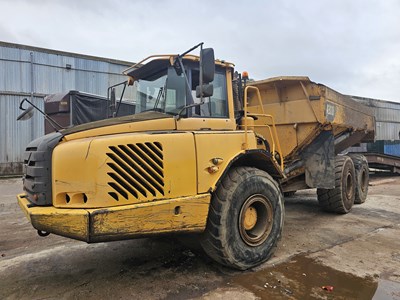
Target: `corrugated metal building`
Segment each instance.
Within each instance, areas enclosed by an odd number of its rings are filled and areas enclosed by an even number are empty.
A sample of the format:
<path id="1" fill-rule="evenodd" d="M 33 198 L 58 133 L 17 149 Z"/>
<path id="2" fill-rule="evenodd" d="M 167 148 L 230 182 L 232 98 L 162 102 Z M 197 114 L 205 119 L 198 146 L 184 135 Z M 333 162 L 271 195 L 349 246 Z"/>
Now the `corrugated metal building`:
<path id="1" fill-rule="evenodd" d="M 382 140 L 393 141 L 400 140 L 400 103 L 382 100 L 352 96 L 353 99 L 363 104 L 372 108 L 374 112 L 375 116 L 376 123 L 376 127 L 375 140 Z"/>
<path id="2" fill-rule="evenodd" d="M 372 143 L 363 143 L 358 146 L 348 148 L 347 152 L 369 153 L 379 155 L 386 155 L 400 157 L 400 103 L 382 100 L 352 96 L 353 99 L 363 104 L 372 108 L 374 112 L 376 123 L 376 127 L 375 138 L 376 142 Z"/>
<path id="3" fill-rule="evenodd" d="M 25 147 L 32 140 L 44 134 L 44 118 L 37 112 L 31 120 L 17 122 L 16 118 L 21 112 L 19 108 L 19 102 L 26 97 L 32 100 L 39 108 L 43 109 L 43 100 L 46 95 L 65 91 L 74 90 L 105 96 L 109 86 L 126 80 L 125 76 L 120 73 L 133 63 L 129 62 L 46 49 L 23 45 L 0 42 L 0 175 L 16 174 L 21 173 L 21 164 Z M 127 90 L 123 100 L 133 101 L 132 92 Z M 121 92 L 117 90 L 117 95 Z"/>

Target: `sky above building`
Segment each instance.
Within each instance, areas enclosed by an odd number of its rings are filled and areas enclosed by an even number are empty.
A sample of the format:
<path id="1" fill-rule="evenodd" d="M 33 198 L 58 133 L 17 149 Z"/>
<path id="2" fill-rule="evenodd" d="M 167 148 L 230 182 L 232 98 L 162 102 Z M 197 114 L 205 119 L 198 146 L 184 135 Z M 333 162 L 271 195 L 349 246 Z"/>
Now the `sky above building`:
<path id="1" fill-rule="evenodd" d="M 400 0 L 316 0 L 246 1 L 204 0 L 200 1 L 166 0 L 99 0 L 95 1 L 73 0 L 0 0 L 0 41 L 10 42 L 135 62 L 152 54 L 183 52 L 199 42 L 204 42 L 206 47 L 213 47 L 217 58 L 235 63 L 237 71 L 249 71 L 250 77 L 257 80 L 281 75 L 306 75 L 313 81 L 322 83 L 342 93 L 400 102 Z"/>

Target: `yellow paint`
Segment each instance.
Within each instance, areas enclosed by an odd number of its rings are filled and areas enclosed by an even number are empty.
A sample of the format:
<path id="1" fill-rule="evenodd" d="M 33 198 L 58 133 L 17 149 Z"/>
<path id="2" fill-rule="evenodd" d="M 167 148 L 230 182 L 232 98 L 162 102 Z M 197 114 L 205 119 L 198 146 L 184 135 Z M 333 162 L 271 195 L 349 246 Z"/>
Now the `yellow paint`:
<path id="1" fill-rule="evenodd" d="M 29 202 L 25 199 L 23 194 L 19 194 L 17 198 L 20 206 L 29 220 L 36 229 L 64 236 L 89 242 L 126 238 L 151 234 L 171 232 L 200 232 L 204 230 L 206 223 L 208 213 L 208 209 L 211 196 L 207 194 L 161 201 L 114 207 L 106 209 L 70 209 L 51 207 L 28 207 Z"/>
<path id="2" fill-rule="evenodd" d="M 177 121 L 177 129 L 180 130 L 190 131 L 191 130 L 233 130 L 236 128 L 236 124 L 234 120 L 230 119 L 203 118 L 182 118 Z"/>
<path id="3" fill-rule="evenodd" d="M 367 131 L 372 132 L 374 129 L 374 121 L 373 114 L 370 109 L 354 101 L 349 101 L 348 97 L 341 94 L 323 85 L 312 82 L 306 77 L 286 76 L 288 77 L 278 77 L 249 83 L 250 85 L 258 88 L 260 92 L 263 103 L 262 108 L 259 106 L 257 94 L 253 92 L 249 94 L 248 108 L 249 114 L 253 113 L 260 113 L 261 109 L 270 114 L 274 117 L 280 142 L 281 142 L 283 157 L 287 160 L 295 159 L 300 150 L 314 140 L 315 136 L 322 130 L 333 130 L 334 135 L 338 135 L 349 129 L 357 131 Z M 265 137 L 271 145 L 272 141 L 268 128 L 255 127 L 255 131 Z M 333 120 L 327 119 L 327 104 L 333 105 L 335 112 Z M 254 125 L 260 125 L 264 120 L 256 120 Z"/>
<path id="4" fill-rule="evenodd" d="M 171 117 L 171 118 L 160 119 L 131 122 L 115 125 L 106 126 L 98 128 L 83 131 L 67 135 L 63 139 L 64 141 L 68 141 L 91 137 L 109 135 L 125 133 L 142 132 L 150 131 L 169 130 L 175 130 L 176 128 L 175 119 Z"/>
<path id="5" fill-rule="evenodd" d="M 280 169 L 283 173 L 284 168 L 284 164 L 283 160 L 277 161 L 275 157 L 275 154 L 279 156 L 279 157 L 283 157 L 282 151 L 278 134 L 276 128 L 276 123 L 273 115 L 265 113 L 264 107 L 259 88 L 254 86 L 247 86 L 244 91 L 244 99 L 246 99 L 244 103 L 244 116 L 245 144 L 245 149 L 248 149 L 248 125 L 247 121 L 249 116 L 253 118 L 258 120 L 257 125 L 256 122 L 251 122 L 252 127 L 257 128 L 256 132 L 259 134 L 269 134 L 270 139 L 269 140 L 270 150 L 273 155 L 272 160 L 278 165 L 280 165 Z M 248 109 L 249 103 L 248 91 L 252 91 L 256 96 L 252 98 L 252 103 L 254 111 Z"/>
<path id="6" fill-rule="evenodd" d="M 60 144 L 53 150 L 52 166 L 53 178 L 52 182 L 53 192 L 53 205 L 57 207 L 72 208 L 87 208 L 108 207 L 152 201 L 159 199 L 169 199 L 197 194 L 196 163 L 194 138 L 192 133 L 180 133 L 176 132 L 158 133 L 135 133 L 104 136 L 75 140 Z M 162 166 L 153 163 L 154 159 L 145 151 L 138 151 L 139 155 L 131 151 L 129 147 L 136 147 L 147 143 L 157 143 L 162 146 Z M 128 195 L 128 199 L 120 196 L 117 202 L 109 193 L 118 193 L 112 185 L 116 184 Z M 134 183 L 138 187 L 133 189 L 137 194 L 136 196 L 127 188 L 120 184 L 114 177 L 130 186 Z M 118 173 L 109 165 L 118 166 Z M 117 156 L 117 160 L 110 159 L 110 155 Z M 114 152 L 123 153 L 118 157 Z M 86 194 L 86 203 L 83 201 Z M 145 195 L 140 192 L 144 191 Z"/>
<path id="7" fill-rule="evenodd" d="M 28 219 L 32 223 L 33 227 L 41 231 L 45 231 L 72 238 L 87 241 L 89 232 L 88 229 L 88 219 L 89 215 L 87 211 L 83 209 L 58 209 L 54 207 L 28 207 L 29 201 L 25 198 L 23 198 L 23 193 L 17 196 L 18 202 Z"/>
<path id="8" fill-rule="evenodd" d="M 91 230 L 94 239 L 110 239 L 122 237 L 133 237 L 138 235 L 185 231 L 203 231 L 205 228 L 210 200 L 210 194 L 204 194 L 185 198 L 153 202 L 127 206 L 113 207 L 106 210 L 90 210 Z"/>
<path id="9" fill-rule="evenodd" d="M 245 141 L 244 138 L 244 131 L 227 132 L 225 131 L 205 131 L 203 132 L 194 132 L 196 141 L 198 176 L 198 193 L 206 192 L 210 190 L 214 190 L 217 182 L 232 159 L 245 151 L 243 147 Z M 210 173 L 208 168 L 213 166 L 212 158 L 221 158 L 222 160 L 218 167 L 220 168 L 216 172 Z M 249 139 L 250 149 L 257 149 L 256 140 L 253 132 L 248 133 L 253 138 Z"/>
<path id="10" fill-rule="evenodd" d="M 244 226 L 245 230 L 251 230 L 256 225 L 257 221 L 257 210 L 253 207 L 251 206 L 246 209 L 244 219 Z"/>

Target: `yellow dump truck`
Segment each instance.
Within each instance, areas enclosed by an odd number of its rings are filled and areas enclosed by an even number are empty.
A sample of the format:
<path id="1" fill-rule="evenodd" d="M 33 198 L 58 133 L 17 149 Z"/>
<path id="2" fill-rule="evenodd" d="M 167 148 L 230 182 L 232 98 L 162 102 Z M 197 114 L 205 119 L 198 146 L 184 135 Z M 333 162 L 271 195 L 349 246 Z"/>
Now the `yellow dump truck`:
<path id="1" fill-rule="evenodd" d="M 221 264 L 238 269 L 247 269 L 266 261 L 271 255 L 281 235 L 284 219 L 284 206 L 282 193 L 290 193 L 300 189 L 317 187 L 320 205 L 326 210 L 347 214 L 355 200 L 361 202 L 365 200 L 368 177 L 363 158 L 338 155 L 344 148 L 373 136 L 374 120 L 367 108 L 322 85 L 313 83 L 306 77 L 284 77 L 255 82 L 251 82 L 234 72 L 233 64 L 215 59 L 212 48 L 204 49 L 200 43 L 200 57 L 189 54 L 195 47 L 182 54 L 152 56 L 126 70 L 127 79 L 123 87 L 134 88 L 138 114 L 98 121 L 61 130 L 32 141 L 25 150 L 23 183 L 25 193 L 17 196 L 19 204 L 40 236 L 52 233 L 90 243 L 141 237 L 161 234 L 198 233 L 203 248 L 208 255 Z"/>

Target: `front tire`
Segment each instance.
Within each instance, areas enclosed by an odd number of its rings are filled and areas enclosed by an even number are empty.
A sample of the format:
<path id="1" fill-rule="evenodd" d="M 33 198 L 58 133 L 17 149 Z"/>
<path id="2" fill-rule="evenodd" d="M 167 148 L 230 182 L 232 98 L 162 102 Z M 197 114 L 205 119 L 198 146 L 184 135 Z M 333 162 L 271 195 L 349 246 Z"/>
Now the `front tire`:
<path id="1" fill-rule="evenodd" d="M 284 209 L 281 192 L 277 184 L 267 173 L 252 167 L 238 167 L 229 171 L 212 197 L 206 229 L 201 240 L 201 244 L 206 253 L 217 262 L 226 266 L 243 270 L 256 266 L 269 259 L 275 249 L 282 232 L 284 216 Z"/>

